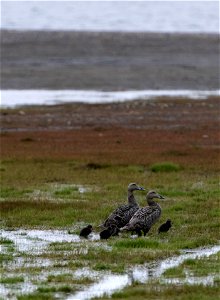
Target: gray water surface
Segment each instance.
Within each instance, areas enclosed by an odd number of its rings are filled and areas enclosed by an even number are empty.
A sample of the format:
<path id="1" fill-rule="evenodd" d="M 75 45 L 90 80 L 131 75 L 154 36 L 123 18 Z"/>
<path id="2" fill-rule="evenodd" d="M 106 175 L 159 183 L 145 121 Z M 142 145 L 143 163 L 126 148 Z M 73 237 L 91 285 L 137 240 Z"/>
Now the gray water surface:
<path id="1" fill-rule="evenodd" d="M 218 1 L 174 1 L 2 1 L 2 15 L 1 28 L 7 29 L 58 30 L 111 31 L 162 32 L 199 32 L 218 33 L 219 25 Z"/>

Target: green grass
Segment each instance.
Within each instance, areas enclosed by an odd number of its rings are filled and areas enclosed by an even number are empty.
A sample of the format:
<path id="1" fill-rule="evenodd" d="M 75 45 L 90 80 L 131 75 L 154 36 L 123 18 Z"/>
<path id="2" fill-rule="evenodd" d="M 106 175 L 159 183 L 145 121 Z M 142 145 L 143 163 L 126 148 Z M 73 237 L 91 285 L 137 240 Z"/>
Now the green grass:
<path id="1" fill-rule="evenodd" d="M 20 198 L 32 192 L 33 191 L 28 189 L 20 190 L 13 187 L 5 187 L 7 188 L 2 187 L 0 191 L 0 194 L 1 198 Z"/>
<path id="2" fill-rule="evenodd" d="M 74 278 L 72 274 L 70 273 L 63 273 L 65 274 L 53 275 L 49 275 L 47 278 L 47 283 L 60 283 L 77 284 L 88 284 L 93 282 L 93 280 L 87 277 L 78 278 Z"/>
<path id="3" fill-rule="evenodd" d="M 0 245 L 10 245 L 14 244 L 13 241 L 10 240 L 2 237 L 0 237 Z"/>
<path id="4" fill-rule="evenodd" d="M 16 298 L 19 300 L 53 300 L 55 299 L 54 294 L 41 292 L 36 292 L 32 294 L 22 295 L 20 295 Z"/>
<path id="5" fill-rule="evenodd" d="M 183 278 L 185 277 L 185 274 L 182 269 L 174 267 L 175 268 L 171 268 L 165 271 L 163 275 L 167 277 Z"/>
<path id="6" fill-rule="evenodd" d="M 99 271 L 109 271 L 109 270 L 113 272 L 114 273 L 123 273 L 125 270 L 125 265 L 122 263 L 111 263 L 100 262 L 96 263 L 93 267 L 94 270 Z"/>
<path id="7" fill-rule="evenodd" d="M 220 253 L 219 251 L 217 255 L 213 255 L 207 258 L 203 258 L 196 260 L 189 259 L 184 262 L 179 268 L 180 269 L 184 269 L 188 270 L 193 274 L 196 276 L 206 276 L 210 274 L 216 274 L 220 279 L 219 269 L 220 271 Z"/>
<path id="8" fill-rule="evenodd" d="M 175 164 L 171 162 L 163 162 L 161 163 L 157 163 L 152 165 L 150 168 L 152 172 L 176 172 L 180 170 L 182 168 L 177 164 Z"/>
<path id="9" fill-rule="evenodd" d="M 145 238 L 141 238 L 137 239 L 133 239 L 123 240 L 119 240 L 115 242 L 114 247 L 121 249 L 126 248 L 124 249 L 131 248 L 141 248 L 156 249 L 160 248 L 160 244 L 159 241 L 151 239 L 150 240 Z"/>
<path id="10" fill-rule="evenodd" d="M 38 259 L 48 259 L 54 262 L 53 266 L 46 268 L 42 265 L 27 267 L 21 266 L 7 267 L 18 255 L 27 260 L 34 257 L 16 251 L 1 253 L 0 259 L 3 278 L 16 277 L 23 272 L 29 277 L 36 276 L 46 269 L 52 272 L 44 282 L 33 281 L 37 286 L 37 291 L 29 295 L 17 296 L 20 300 L 33 299 L 54 299 L 54 293 L 61 293 L 64 297 L 78 289 L 80 285 L 91 284 L 91 279 L 86 277 L 81 280 L 75 278 L 70 275 L 75 269 L 84 267 L 99 271 L 111 271 L 115 273 L 121 273 L 136 264 L 143 264 L 160 260 L 179 254 L 181 249 L 189 249 L 216 244 L 220 241 L 219 226 L 219 200 L 220 196 L 218 174 L 215 170 L 205 172 L 197 166 L 189 168 L 173 167 L 170 163 L 164 168 L 163 164 L 159 164 L 159 171 L 153 171 L 153 166 L 102 164 L 90 161 L 52 160 L 14 160 L 3 160 L 0 166 L 7 171 L 1 172 L 1 198 L 0 203 L 1 217 L 0 228 L 12 230 L 18 228 L 63 229 L 71 233 L 78 233 L 81 227 L 87 224 L 92 224 L 96 232 L 100 230 L 98 226 L 118 205 L 126 203 L 128 183 L 134 182 L 146 188 L 146 192 L 135 192 L 135 196 L 141 206 L 147 205 L 145 197 L 148 190 L 153 189 L 167 198 L 160 202 L 162 213 L 160 220 L 152 228 L 146 237 L 131 239 L 130 234 L 124 233 L 119 237 L 113 237 L 106 241 L 93 242 L 87 241 L 76 243 L 51 243 L 45 252 L 38 255 Z M 153 284 L 149 283 L 144 286 L 137 284 L 113 295 L 113 299 L 170 299 L 174 300 L 197 299 L 216 299 L 217 291 L 216 287 L 184 286 L 166 286 L 158 281 Z M 208 261 L 187 261 L 178 269 L 170 269 L 165 276 L 170 277 L 183 277 L 185 268 L 199 277 L 215 272 L 219 266 L 216 257 Z M 165 234 L 158 235 L 157 228 L 170 217 L 173 225 L 169 232 Z M 1 238 L 0 242 L 3 247 L 16 249 L 14 244 L 8 239 Z M 83 193 L 79 192 L 78 185 L 90 187 Z M 65 268 L 64 274 L 58 275 L 52 273 L 56 270 L 61 271 Z M 85 247 L 89 252 L 83 253 L 79 250 Z M 217 275 L 214 281 L 219 282 Z M 158 289 L 154 289 L 155 283 Z"/>
<path id="11" fill-rule="evenodd" d="M 14 284 L 15 283 L 24 282 L 24 278 L 21 276 L 17 276 L 15 277 L 4 277 L 0 278 L 0 283 Z"/>
<path id="12" fill-rule="evenodd" d="M 13 260 L 13 255 L 11 254 L 0 253 L 0 264 L 2 264 L 4 262 L 8 262 Z"/>
<path id="13" fill-rule="evenodd" d="M 214 300 L 218 299 L 219 293 L 219 287 L 214 287 L 198 285 L 188 286 L 190 285 L 185 285 L 181 286 L 177 285 L 169 286 L 163 285 L 156 281 L 150 284 L 146 285 L 141 285 L 135 284 L 131 286 L 120 292 L 116 292 L 112 295 L 112 299 L 125 299 L 134 300 L 138 299 L 142 300 L 146 299 L 159 300 L 157 299 L 164 300 L 168 300 L 172 299 L 179 300 Z M 110 298 L 108 296 L 100 298 L 93 298 L 97 300 L 99 299 L 106 300 Z"/>
<path id="14" fill-rule="evenodd" d="M 214 276 L 215 285 L 211 286 L 197 285 L 198 284 L 190 285 L 184 284 L 180 285 L 170 284 L 165 284 L 160 281 L 151 280 L 146 284 L 141 284 L 136 282 L 131 286 L 126 288 L 122 291 L 116 292 L 112 295 L 112 299 L 131 299 L 129 300 L 138 299 L 178 299 L 183 300 L 192 299 L 199 300 L 200 298 L 206 300 L 204 299 L 212 300 L 217 299 L 220 291 L 219 283 L 220 275 L 219 277 L 220 261 L 220 251 L 218 254 L 205 258 L 201 258 L 197 260 L 193 259 L 189 259 L 183 262 L 180 266 L 173 268 L 169 269 L 162 274 L 164 278 L 177 278 L 181 279 L 186 278 L 186 270 L 192 278 L 194 276 L 199 277 L 211 275 Z M 100 299 L 108 299 L 105 296 Z"/>

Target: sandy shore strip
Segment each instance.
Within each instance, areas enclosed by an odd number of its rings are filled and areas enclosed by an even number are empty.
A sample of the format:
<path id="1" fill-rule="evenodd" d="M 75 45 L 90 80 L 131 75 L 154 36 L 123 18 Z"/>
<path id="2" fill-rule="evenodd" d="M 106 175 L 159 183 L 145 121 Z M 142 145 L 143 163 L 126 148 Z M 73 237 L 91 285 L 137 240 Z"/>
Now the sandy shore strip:
<path id="1" fill-rule="evenodd" d="M 219 90 L 219 36 L 214 34 L 173 34 L 131 33 L 52 31 L 12 31 L 2 30 L 1 35 L 2 58 L 1 75 L 1 89 L 69 89 L 114 91 L 133 90 L 173 90 L 177 89 L 188 90 Z"/>

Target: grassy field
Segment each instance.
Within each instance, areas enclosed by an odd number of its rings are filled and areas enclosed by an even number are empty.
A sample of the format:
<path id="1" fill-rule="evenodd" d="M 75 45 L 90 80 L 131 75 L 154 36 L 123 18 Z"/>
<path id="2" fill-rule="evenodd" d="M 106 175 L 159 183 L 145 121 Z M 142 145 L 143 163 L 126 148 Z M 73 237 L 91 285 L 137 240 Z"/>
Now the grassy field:
<path id="1" fill-rule="evenodd" d="M 166 197 L 165 201 L 160 203 L 163 211 L 161 219 L 152 229 L 147 238 L 131 239 L 128 234 L 124 234 L 120 237 L 113 237 L 103 244 L 111 247 L 111 251 L 100 246 L 96 243 L 87 246 L 87 254 L 74 251 L 83 247 L 81 243 L 51 243 L 48 247 L 48 251 L 38 256 L 38 258 L 51 259 L 55 262 L 64 262 L 69 273 L 62 275 L 49 275 L 44 282 L 37 282 L 38 290 L 31 296 L 20 296 L 19 299 L 53 299 L 54 293 L 68 294 L 83 285 L 92 283 L 90 278 L 81 280 L 72 278 L 71 271 L 85 267 L 99 271 L 125 272 L 129 266 L 154 261 L 175 255 L 182 249 L 187 249 L 216 244 L 219 240 L 219 194 L 218 175 L 215 170 L 204 173 L 194 168 L 189 169 L 177 167 L 167 163 L 168 168 L 161 164 L 161 170 L 159 164 L 155 166 L 90 164 L 77 161 L 33 160 L 12 160 L 1 161 L 2 186 L 1 191 L 1 228 L 9 230 L 20 228 L 30 229 L 37 228 L 49 229 L 60 228 L 64 229 L 70 233 L 78 233 L 81 227 L 90 223 L 94 226 L 94 231 L 99 231 L 99 225 L 118 204 L 126 202 L 126 189 L 129 182 L 134 181 L 148 189 L 154 189 Z M 133 299 L 137 296 L 144 299 L 150 295 L 152 299 L 157 299 L 158 293 L 162 299 L 187 299 L 187 293 L 194 295 L 192 299 L 198 299 L 198 290 L 202 293 L 201 287 L 182 285 L 178 289 L 178 298 L 172 286 L 156 282 L 144 286 L 137 284 L 113 295 L 115 299 Z M 7 264 L 3 264 L 1 283 L 9 285 L 25 281 L 21 274 L 25 272 L 30 275 L 41 272 L 42 268 L 38 265 L 29 269 L 25 265 L 21 267 L 16 267 L 11 271 L 7 268 Z M 157 235 L 157 227 L 168 218 L 172 220 L 173 226 L 169 233 Z M 14 251 L 13 244 L 3 239 L 0 243 L 8 245 L 8 252 L 1 257 L 1 262 L 13 260 Z M 208 287 L 202 299 L 214 299 L 218 291 L 217 287 Z M 203 263 L 199 262 L 188 266 L 195 268 L 197 273 L 203 273 L 207 268 Z M 141 206 L 145 205 L 145 193 L 136 191 L 136 196 Z M 208 270 L 216 276 L 218 271 L 214 263 Z M 181 270 L 174 271 L 175 276 L 181 275 Z M 155 284 L 161 288 L 155 290 Z M 62 263 L 59 268 L 64 268 Z"/>
<path id="2" fill-rule="evenodd" d="M 196 130 L 156 130 L 106 129 L 96 128 L 62 132 L 58 131 L 26 132 L 6 132 L 1 135 L 2 140 L 0 170 L 1 177 L 0 222 L 1 233 L 21 230 L 20 238 L 35 243 L 34 239 L 26 239 L 28 230 L 38 229 L 43 230 L 61 230 L 70 236 L 78 235 L 83 225 L 92 224 L 96 234 L 100 231 L 99 225 L 115 207 L 126 202 L 128 183 L 135 182 L 147 190 L 154 189 L 167 199 L 159 202 L 162 208 L 162 218 L 150 231 L 147 237 L 132 238 L 125 232 L 119 237 L 113 237 L 106 241 L 79 240 L 75 242 L 61 241 L 52 241 L 47 243 L 43 251 L 36 252 L 18 250 L 16 242 L 2 236 L 0 240 L 2 251 L 0 255 L 1 269 L 0 291 L 7 289 L 8 300 L 16 294 L 18 299 L 64 299 L 69 295 L 97 281 L 110 272 L 117 274 L 124 274 L 135 265 L 152 264 L 167 258 L 179 255 L 182 249 L 191 249 L 219 244 L 220 237 L 219 226 L 220 209 L 219 204 L 220 193 L 219 186 L 219 156 L 217 148 L 216 130 L 212 132 L 210 123 L 207 127 L 203 124 Z M 151 280 L 146 283 L 134 282 L 123 290 L 112 294 L 113 299 L 170 299 L 215 300 L 219 292 L 219 254 L 215 255 L 197 260 L 188 260 L 179 266 L 166 271 L 161 278 Z M 189 284 L 183 280 L 189 277 L 204 277 L 213 276 L 213 285 L 206 285 L 199 283 Z M 158 235 L 157 227 L 169 218 L 174 225 L 168 233 Z M 78 277 L 74 275 L 77 270 L 86 268 L 98 275 Z M 140 205 L 144 207 L 146 192 L 136 191 L 135 195 Z M 4 110 L 4 115 L 10 120 L 17 113 L 12 110 L 8 112 Z M 144 138 L 152 136 L 151 144 Z M 22 287 L 26 284 L 29 288 L 22 292 Z M 179 279 L 178 283 L 174 281 L 169 279 Z M 26 116 L 29 111 L 24 109 Z M 133 143 L 129 144 L 131 138 Z"/>

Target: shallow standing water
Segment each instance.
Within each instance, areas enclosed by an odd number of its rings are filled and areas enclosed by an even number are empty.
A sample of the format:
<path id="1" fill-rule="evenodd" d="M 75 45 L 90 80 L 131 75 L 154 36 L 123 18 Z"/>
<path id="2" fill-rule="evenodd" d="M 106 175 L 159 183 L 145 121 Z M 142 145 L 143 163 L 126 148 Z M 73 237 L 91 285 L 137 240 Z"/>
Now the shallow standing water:
<path id="1" fill-rule="evenodd" d="M 203 257 L 207 257 L 220 251 L 220 246 L 218 245 L 212 247 L 200 248 L 188 251 L 183 250 L 181 255 L 143 265 L 137 265 L 127 269 L 125 273 L 121 274 L 114 274 L 109 271 L 94 271 L 87 268 L 81 268 L 75 271 L 68 269 L 65 265 L 59 270 L 53 268 L 55 263 L 54 259 L 40 258 L 37 256 L 48 251 L 47 247 L 54 242 L 63 243 L 74 243 L 88 247 L 104 247 L 106 250 L 111 251 L 111 247 L 107 247 L 105 243 L 100 243 L 98 234 L 93 233 L 88 240 L 82 239 L 77 234 L 70 234 L 64 230 L 30 230 L 20 229 L 11 231 L 0 230 L 1 237 L 11 240 L 15 243 L 15 248 L 14 259 L 3 264 L 8 270 L 23 267 L 43 267 L 40 273 L 31 276 L 27 273 L 24 274 L 24 281 L 14 285 L 0 284 L 0 293 L 7 299 L 16 299 L 16 295 L 32 293 L 37 289 L 36 282 L 41 282 L 46 279 L 48 275 L 57 275 L 71 272 L 75 278 L 81 278 L 86 277 L 96 281 L 93 284 L 84 286 L 82 290 L 71 295 L 66 298 L 68 300 L 87 300 L 96 297 L 100 297 L 106 294 L 110 296 L 116 291 L 118 291 L 130 285 L 135 281 L 142 283 L 146 283 L 152 279 L 159 279 L 168 284 L 178 283 L 213 285 L 214 283 L 214 276 L 209 276 L 196 278 L 188 274 L 182 282 L 178 279 L 166 279 L 161 275 L 168 269 L 178 266 L 187 259 L 198 259 Z M 7 246 L 2 246 L 2 253 L 7 253 Z"/>
<path id="2" fill-rule="evenodd" d="M 211 96 L 220 96 L 220 90 L 201 91 L 199 90 L 143 90 L 111 91 L 85 90 L 2 90 L 1 93 L 0 106 L 5 107 L 13 107 L 21 105 L 49 105 L 73 102 L 94 103 L 106 103 L 113 102 L 130 101 L 138 99 L 148 100 L 155 99 L 161 97 L 180 97 L 192 99 L 205 99 Z"/>
<path id="3" fill-rule="evenodd" d="M 220 246 L 214 246 L 210 248 L 195 249 L 191 251 L 183 251 L 183 254 L 170 258 L 161 261 L 155 264 L 146 265 L 142 266 L 136 266 L 129 270 L 128 270 L 126 274 L 120 275 L 108 274 L 105 278 L 94 284 L 82 291 L 68 297 L 67 300 L 87 300 L 105 295 L 111 296 L 114 292 L 122 289 L 132 284 L 134 281 L 142 283 L 147 283 L 151 279 L 155 279 L 160 278 L 163 273 L 170 268 L 177 267 L 187 259 L 198 259 L 203 257 L 207 257 L 220 251 Z M 194 284 L 199 283 L 207 285 L 212 285 L 214 280 L 211 276 L 204 278 L 197 278 L 189 277 L 182 283 Z M 167 283 L 173 283 L 168 281 L 167 281 Z"/>

